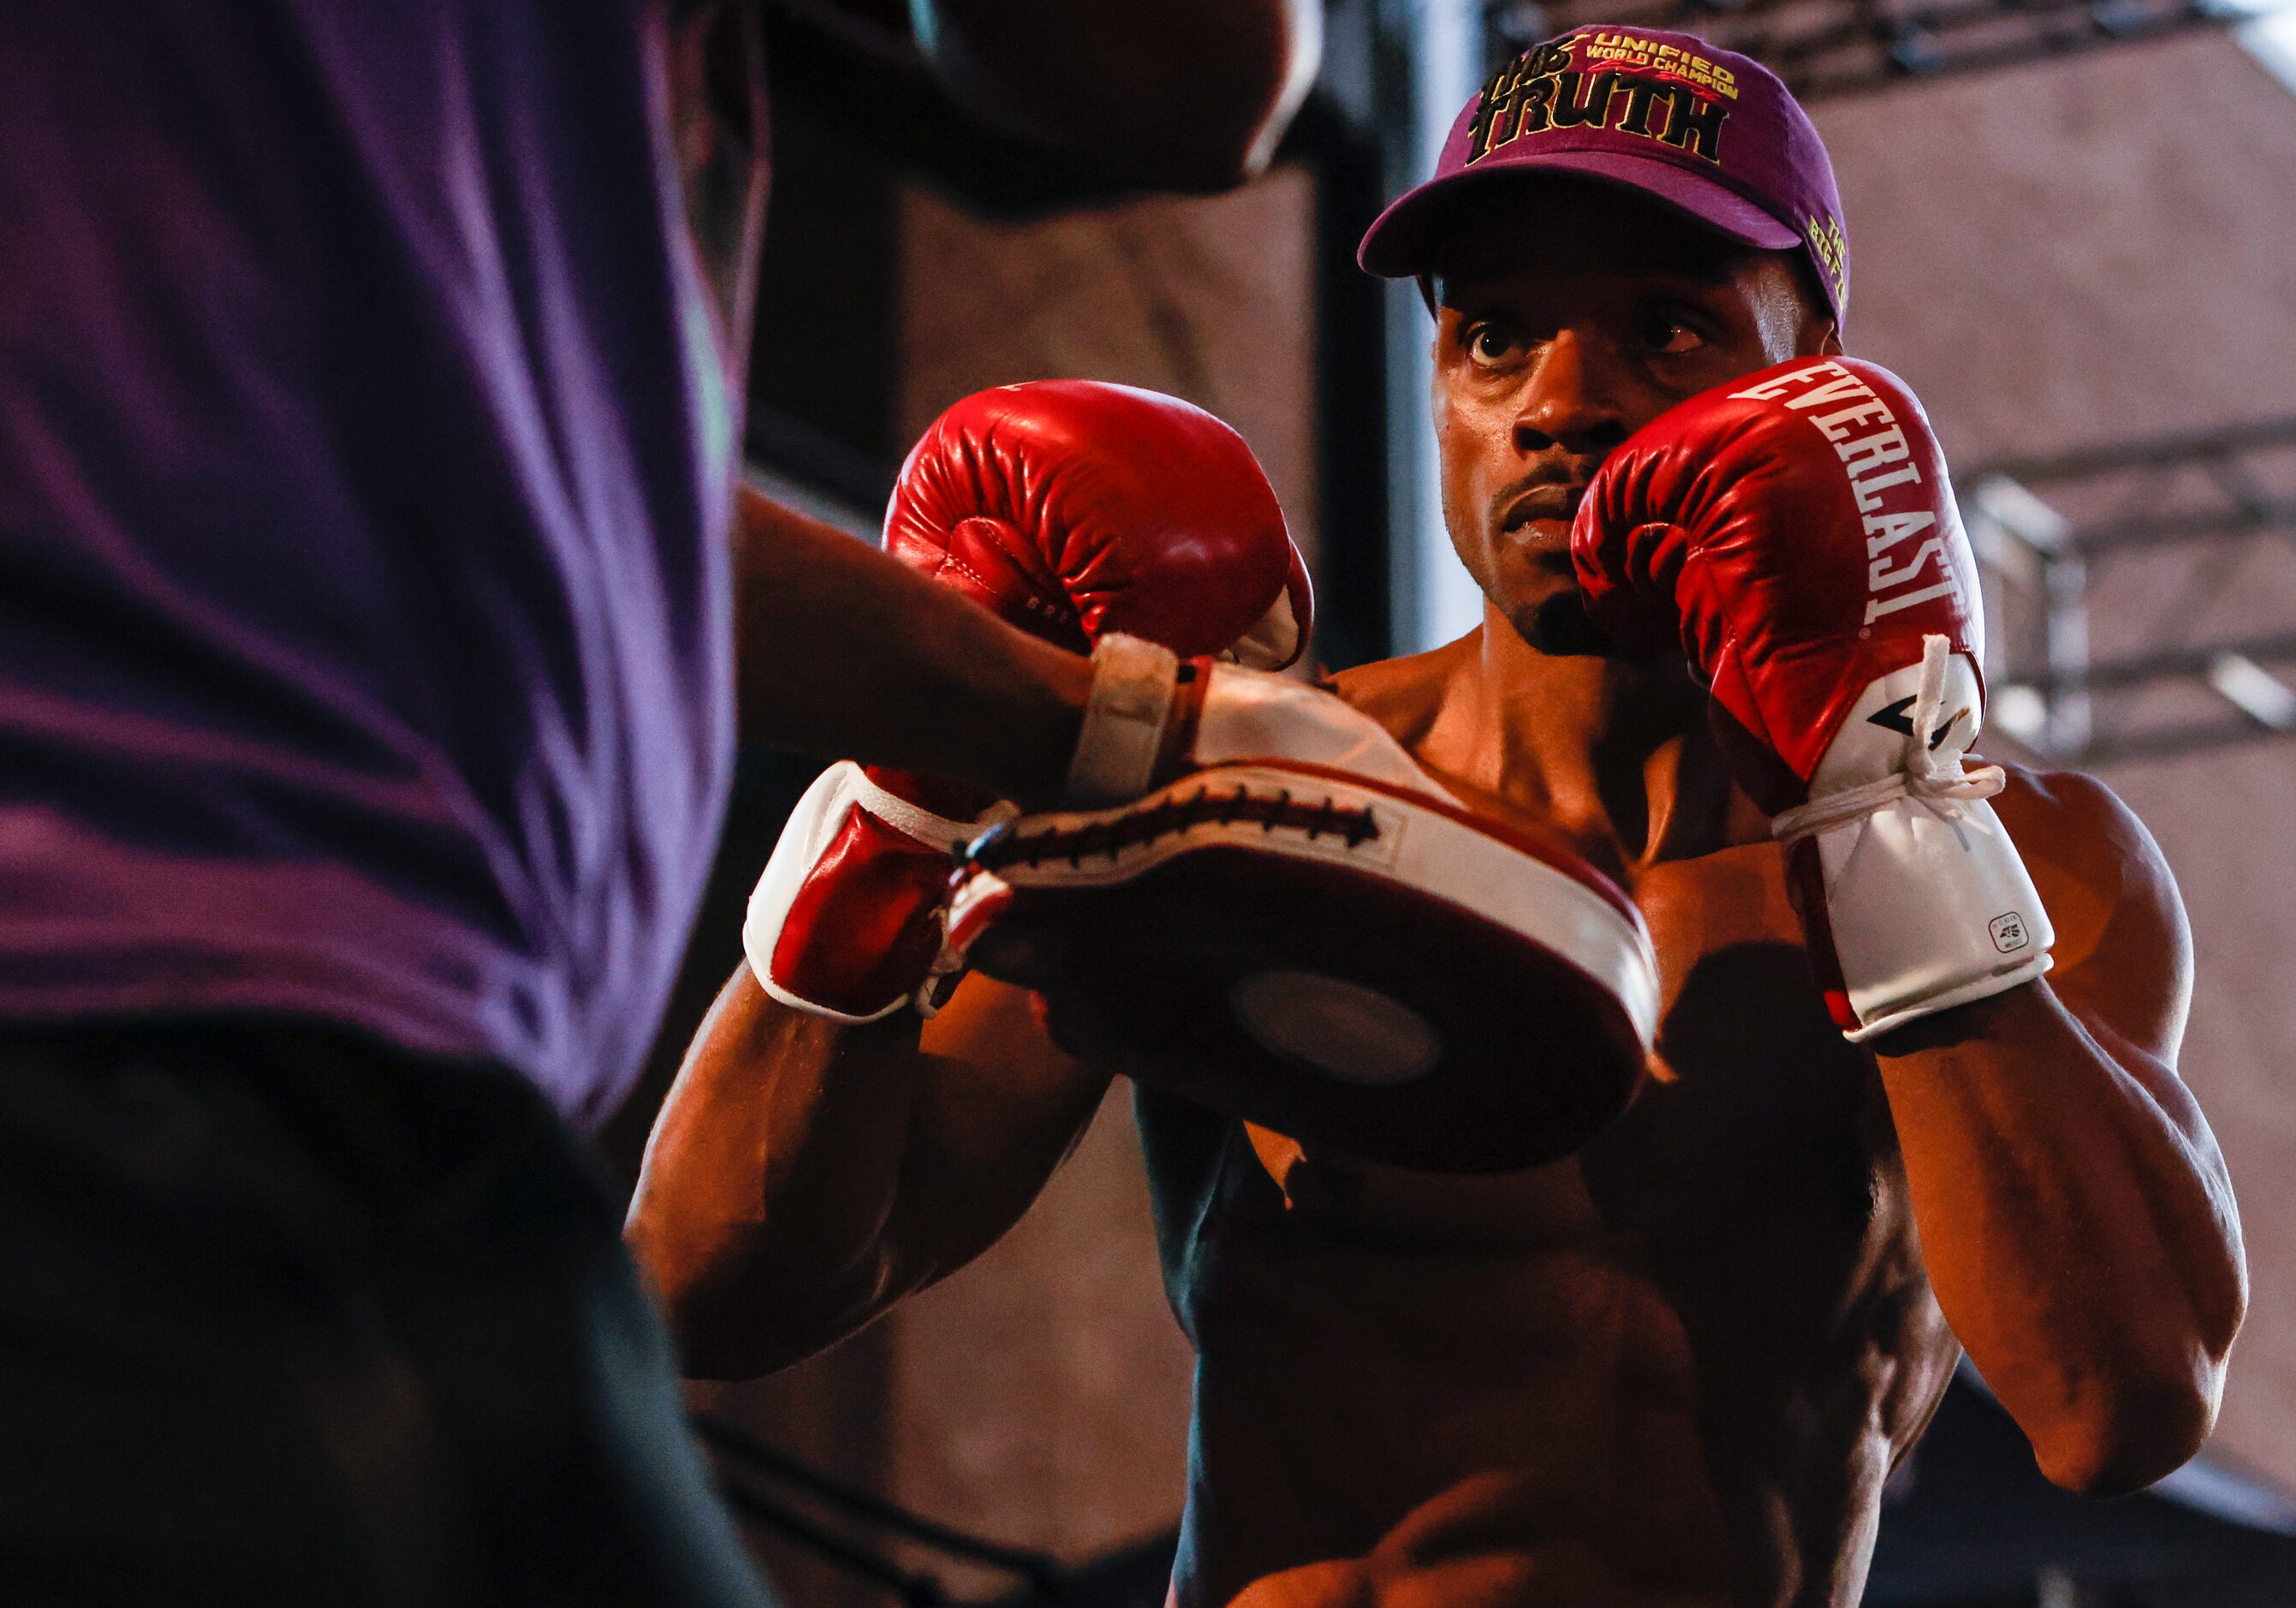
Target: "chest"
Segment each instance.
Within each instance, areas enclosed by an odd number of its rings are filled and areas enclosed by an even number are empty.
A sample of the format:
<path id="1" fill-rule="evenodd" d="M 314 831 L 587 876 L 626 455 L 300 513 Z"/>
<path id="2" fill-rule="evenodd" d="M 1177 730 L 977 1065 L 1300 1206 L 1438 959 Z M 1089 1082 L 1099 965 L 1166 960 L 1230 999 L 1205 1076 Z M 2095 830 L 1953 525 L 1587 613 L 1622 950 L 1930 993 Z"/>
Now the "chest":
<path id="1" fill-rule="evenodd" d="M 1837 1278 L 1865 1259 L 1876 1241 L 1899 1237 L 1906 1221 L 1894 1140 L 1871 1058 L 1843 1040 L 1823 1005 L 1784 882 L 1783 855 L 1768 842 L 1752 842 L 1636 870 L 1624 879 L 1648 927 L 1659 965 L 1661 1005 L 1650 1078 L 1627 1112 L 1578 1155 L 1549 1167 L 1504 1175 L 1433 1175 L 1397 1170 L 1254 1133 L 1256 1167 L 1283 1191 L 1290 1221 L 1427 1246 L 1639 1244 L 1659 1259 L 1790 1267 Z"/>
<path id="2" fill-rule="evenodd" d="M 1797 1235 L 1833 1227 L 1859 1236 L 1871 1226 L 1894 1164 L 1894 1145 L 1870 1056 L 1844 1041 L 1824 1009 L 1784 882 L 1783 856 L 1771 843 L 1753 842 L 1636 869 L 1628 884 L 1649 929 L 1660 971 L 1661 1005 L 1649 1082 L 1630 1110 L 1578 1159 L 1594 1203 L 1611 1226 L 1677 1241 L 1792 1225 Z"/>

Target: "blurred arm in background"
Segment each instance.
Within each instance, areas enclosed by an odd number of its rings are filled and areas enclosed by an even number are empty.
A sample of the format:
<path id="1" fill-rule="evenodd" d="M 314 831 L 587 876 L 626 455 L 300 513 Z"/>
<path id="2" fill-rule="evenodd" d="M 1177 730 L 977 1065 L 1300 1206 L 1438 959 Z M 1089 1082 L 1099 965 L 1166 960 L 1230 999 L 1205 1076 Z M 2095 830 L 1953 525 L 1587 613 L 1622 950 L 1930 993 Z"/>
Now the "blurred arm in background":
<path id="1" fill-rule="evenodd" d="M 736 599 L 742 737 L 749 742 L 931 772 L 1031 803 L 1057 797 L 1090 686 L 1086 662 L 1015 630 L 844 535 L 743 488 L 736 521 Z M 1119 6 L 1046 0 L 772 0 L 885 56 L 923 60 L 965 109 L 986 120 L 1065 149 L 1129 181 L 1166 188 L 1215 191 L 1260 171 L 1313 78 L 1322 43 L 1320 0 L 1143 0 Z M 699 175 L 758 149 L 749 136 L 721 137 L 763 119 L 754 80 L 724 64 L 755 56 L 754 12 L 746 35 L 713 0 L 688 0 L 693 51 L 681 104 L 706 113 L 681 120 L 680 149 Z M 726 239 L 715 258 L 737 265 L 722 289 L 740 349 L 745 350 L 756 235 L 738 226 L 736 201 L 757 199 L 730 182 L 689 187 L 724 196 L 725 227 L 697 232 Z"/>
<path id="2" fill-rule="evenodd" d="M 1019 631 L 988 611 L 844 533 L 779 505 L 744 484 L 736 501 L 735 593 L 740 718 L 743 740 L 761 746 L 860 759 L 967 782 L 999 796 L 1047 802 L 1058 796 L 1079 729 L 1092 677 L 1088 660 Z"/>
<path id="3" fill-rule="evenodd" d="M 1262 172 L 1316 74 L 1322 45 L 1321 0 L 912 0 L 914 37 L 952 94 L 983 119 L 1092 158 L 1120 174 L 1159 187 L 1208 191 L 1226 188 Z"/>
<path id="4" fill-rule="evenodd" d="M 749 1378 L 787 1366 L 851 1333 L 904 1298 L 966 1265 L 1018 1221 L 1092 1120 L 1111 1080 L 1061 1053 L 1040 1029 L 1027 993 L 976 975 L 929 1021 L 906 1010 L 876 1022 L 851 1027 L 769 999 L 746 964 L 735 971 L 698 1034 L 653 1129 L 627 1223 L 627 1239 L 670 1316 L 690 1376 Z"/>
<path id="5" fill-rule="evenodd" d="M 1118 177 L 1149 187 L 1199 192 L 1226 189 L 1261 172 L 1317 73 L 1323 41 L 1322 0 L 1131 0 L 1124 4 L 1086 0 L 767 0 L 887 63 L 926 66 L 963 110 L 991 127 L 1088 160 Z"/>

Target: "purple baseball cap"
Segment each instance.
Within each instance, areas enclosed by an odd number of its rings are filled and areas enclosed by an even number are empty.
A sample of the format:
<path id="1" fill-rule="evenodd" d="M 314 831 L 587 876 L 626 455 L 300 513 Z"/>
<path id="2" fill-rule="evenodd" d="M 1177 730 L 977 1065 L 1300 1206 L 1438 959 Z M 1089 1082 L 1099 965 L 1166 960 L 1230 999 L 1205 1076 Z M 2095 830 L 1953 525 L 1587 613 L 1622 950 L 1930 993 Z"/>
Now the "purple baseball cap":
<path id="1" fill-rule="evenodd" d="M 1498 176 L 1537 171 L 1578 175 L 1638 191 L 1750 247 L 1805 251 L 1838 320 L 1846 310 L 1849 260 L 1838 194 L 1828 155 L 1814 125 L 1782 82 L 1759 62 L 1680 32 L 1590 24 L 1531 47 L 1502 66 L 1455 121 L 1431 177 L 1389 205 L 1363 237 L 1357 261 L 1373 275 L 1403 278 L 1425 273 L 1444 219 L 1462 200 Z"/>

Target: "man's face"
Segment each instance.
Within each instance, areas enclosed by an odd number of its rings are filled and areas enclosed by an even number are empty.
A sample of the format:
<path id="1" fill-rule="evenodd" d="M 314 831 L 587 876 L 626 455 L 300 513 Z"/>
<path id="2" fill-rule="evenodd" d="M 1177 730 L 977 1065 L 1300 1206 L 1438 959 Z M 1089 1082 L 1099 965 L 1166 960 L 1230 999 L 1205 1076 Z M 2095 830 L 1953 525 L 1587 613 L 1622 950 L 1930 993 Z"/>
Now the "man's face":
<path id="1" fill-rule="evenodd" d="M 1540 603 L 1573 585 L 1567 546 L 1570 521 L 1587 485 L 1610 450 L 1673 405 L 1751 371 L 1834 345 L 1832 322 L 1813 309 L 1790 256 L 1739 248 L 1658 204 L 1610 186 L 1556 176 L 1504 190 L 1447 234 L 1434 278 L 1438 307 L 1433 402 L 1445 515 L 1454 546 L 1488 598 L 1526 636 Z"/>

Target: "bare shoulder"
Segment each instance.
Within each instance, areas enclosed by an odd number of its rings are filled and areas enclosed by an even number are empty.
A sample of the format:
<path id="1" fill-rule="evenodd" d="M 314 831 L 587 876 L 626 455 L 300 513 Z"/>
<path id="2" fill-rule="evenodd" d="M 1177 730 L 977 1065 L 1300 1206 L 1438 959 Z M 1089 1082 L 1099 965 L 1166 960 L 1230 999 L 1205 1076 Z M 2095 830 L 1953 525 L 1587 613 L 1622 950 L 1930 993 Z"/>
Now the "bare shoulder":
<path id="1" fill-rule="evenodd" d="M 1415 747 L 1448 703 L 1460 670 L 1473 660 L 1480 639 L 1480 630 L 1428 652 L 1376 661 L 1336 673 L 1324 683 L 1334 693 L 1384 726 L 1407 747 Z"/>
<path id="2" fill-rule="evenodd" d="M 2119 900 L 2123 894 L 2176 902 L 2175 884 L 2163 854 L 2142 820 L 2101 780 L 2080 771 L 2040 771 L 2021 765 L 2004 765 L 2007 781 L 1994 807 L 2030 864 L 2038 858 L 2060 875 L 2075 877 Z"/>
<path id="3" fill-rule="evenodd" d="M 2193 964 L 2190 931 L 2182 899 L 2166 858 L 2145 825 L 2104 783 L 2083 773 L 2005 766 L 2008 783 L 1993 804 L 2030 871 L 2057 934 L 2052 985 L 2076 1007 L 2172 1054 L 2189 1005 Z"/>

